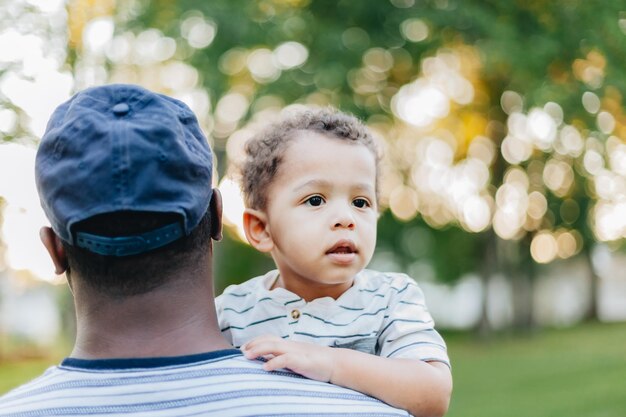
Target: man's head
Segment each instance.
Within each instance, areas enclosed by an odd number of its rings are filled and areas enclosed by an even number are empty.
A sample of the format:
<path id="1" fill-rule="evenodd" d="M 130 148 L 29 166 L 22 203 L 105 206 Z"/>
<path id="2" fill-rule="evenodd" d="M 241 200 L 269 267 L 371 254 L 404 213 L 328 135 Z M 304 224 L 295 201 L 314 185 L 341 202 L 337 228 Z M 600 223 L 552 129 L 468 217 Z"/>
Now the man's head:
<path id="1" fill-rule="evenodd" d="M 377 177 L 378 182 L 379 150 L 371 133 L 359 120 L 352 116 L 329 108 L 323 109 L 308 109 L 292 113 L 262 131 L 246 143 L 246 159 L 241 169 L 242 179 L 242 188 L 246 207 L 262 210 L 266 208 L 268 198 L 267 191 L 280 170 L 286 150 L 291 142 L 303 132 L 318 133 L 339 140 L 362 144 L 370 150 L 375 157 Z"/>
<path id="2" fill-rule="evenodd" d="M 308 300 L 326 296 L 337 297 L 351 286 L 355 275 L 365 267 L 372 257 L 376 241 L 378 154 L 373 139 L 364 126 L 351 116 L 328 110 L 318 110 L 298 113 L 280 122 L 250 141 L 247 147 L 247 160 L 243 169 L 243 186 L 248 208 L 244 214 L 244 229 L 248 240 L 257 250 L 271 254 L 280 272 L 279 285 Z"/>
<path id="3" fill-rule="evenodd" d="M 69 269 L 75 272 L 89 285 L 108 294 L 124 296 L 143 293 L 163 283 L 176 269 L 208 249 L 211 237 L 220 237 L 220 196 L 212 187 L 212 153 L 192 111 L 180 101 L 131 85 L 109 85 L 83 90 L 56 109 L 49 122 L 36 156 L 36 180 L 42 206 L 61 245 L 67 254 Z"/>

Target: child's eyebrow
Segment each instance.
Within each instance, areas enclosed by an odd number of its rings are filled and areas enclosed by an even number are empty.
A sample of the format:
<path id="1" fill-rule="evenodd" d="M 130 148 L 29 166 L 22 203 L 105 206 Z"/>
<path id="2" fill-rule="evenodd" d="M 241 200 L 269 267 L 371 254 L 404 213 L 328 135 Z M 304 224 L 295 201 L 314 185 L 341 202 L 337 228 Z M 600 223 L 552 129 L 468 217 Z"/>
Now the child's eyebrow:
<path id="1" fill-rule="evenodd" d="M 319 179 L 312 179 L 296 186 L 293 189 L 294 193 L 302 190 L 311 188 L 324 189 L 330 188 L 334 184 L 330 181 Z M 351 186 L 352 189 L 359 192 L 370 193 L 374 193 L 376 189 L 366 182 L 361 182 L 363 183 L 358 183 Z"/>
<path id="2" fill-rule="evenodd" d="M 354 188 L 355 190 L 363 192 L 375 193 L 375 188 L 370 185 L 371 184 L 365 183 L 361 183 L 354 186 Z"/>
<path id="3" fill-rule="evenodd" d="M 294 192 L 301 191 L 302 189 L 313 188 L 327 188 L 331 186 L 333 184 L 329 181 L 318 179 L 312 179 L 296 186 L 293 189 Z"/>

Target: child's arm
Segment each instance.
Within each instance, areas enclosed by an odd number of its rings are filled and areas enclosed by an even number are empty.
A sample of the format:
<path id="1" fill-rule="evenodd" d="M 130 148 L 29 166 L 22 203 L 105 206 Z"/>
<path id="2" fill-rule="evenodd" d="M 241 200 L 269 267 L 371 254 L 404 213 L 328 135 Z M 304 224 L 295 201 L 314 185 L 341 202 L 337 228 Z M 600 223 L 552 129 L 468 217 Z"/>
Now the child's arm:
<path id="1" fill-rule="evenodd" d="M 261 357 L 269 358 L 264 367 L 267 371 L 282 368 L 287 368 L 306 377 L 347 387 L 375 397 L 393 406 L 407 410 L 416 417 L 427 416 L 443 416 L 448 409 L 452 388 L 451 372 L 446 364 L 439 362 L 426 362 L 415 359 L 385 358 L 353 350 L 320 346 L 307 343 L 288 341 L 275 336 L 261 336 L 241 346 L 245 356 L 250 359 Z"/>

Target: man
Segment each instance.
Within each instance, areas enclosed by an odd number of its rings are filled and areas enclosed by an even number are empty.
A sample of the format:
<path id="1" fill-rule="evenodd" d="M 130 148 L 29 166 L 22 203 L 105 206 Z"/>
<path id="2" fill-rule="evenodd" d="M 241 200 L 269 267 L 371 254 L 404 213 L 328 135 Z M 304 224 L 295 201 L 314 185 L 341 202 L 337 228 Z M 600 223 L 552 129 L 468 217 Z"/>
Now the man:
<path id="1" fill-rule="evenodd" d="M 44 227 L 40 234 L 59 275 L 65 272 L 74 297 L 77 319 L 77 336 L 71 355 L 60 364 L 47 370 L 42 376 L 0 398 L 0 416 L 99 415 L 126 415 L 136 413 L 153 416 L 208 415 L 229 416 L 270 415 L 408 415 L 371 398 L 333 385 L 308 380 L 286 371 L 266 373 L 258 361 L 249 361 L 224 340 L 218 327 L 213 299 L 212 262 L 212 241 L 221 239 L 221 198 L 217 189 L 212 189 L 212 153 L 190 109 L 179 101 L 130 85 L 110 85 L 85 90 L 57 108 L 51 117 L 36 157 L 36 179 L 42 205 L 53 227 Z"/>

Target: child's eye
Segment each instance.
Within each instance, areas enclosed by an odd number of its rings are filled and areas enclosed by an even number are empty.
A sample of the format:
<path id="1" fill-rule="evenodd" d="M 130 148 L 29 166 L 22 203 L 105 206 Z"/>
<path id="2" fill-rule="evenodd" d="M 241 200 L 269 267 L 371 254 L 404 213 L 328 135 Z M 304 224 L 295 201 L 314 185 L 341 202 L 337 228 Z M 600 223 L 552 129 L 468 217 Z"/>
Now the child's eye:
<path id="1" fill-rule="evenodd" d="M 305 204 L 316 207 L 321 205 L 324 203 L 324 199 L 320 196 L 316 195 L 316 196 L 309 197 L 306 201 L 305 199 Z"/>
<path id="2" fill-rule="evenodd" d="M 357 207 L 358 208 L 362 208 L 369 207 L 370 205 L 370 203 L 365 199 L 361 198 L 357 198 L 353 200 L 353 205 Z"/>

